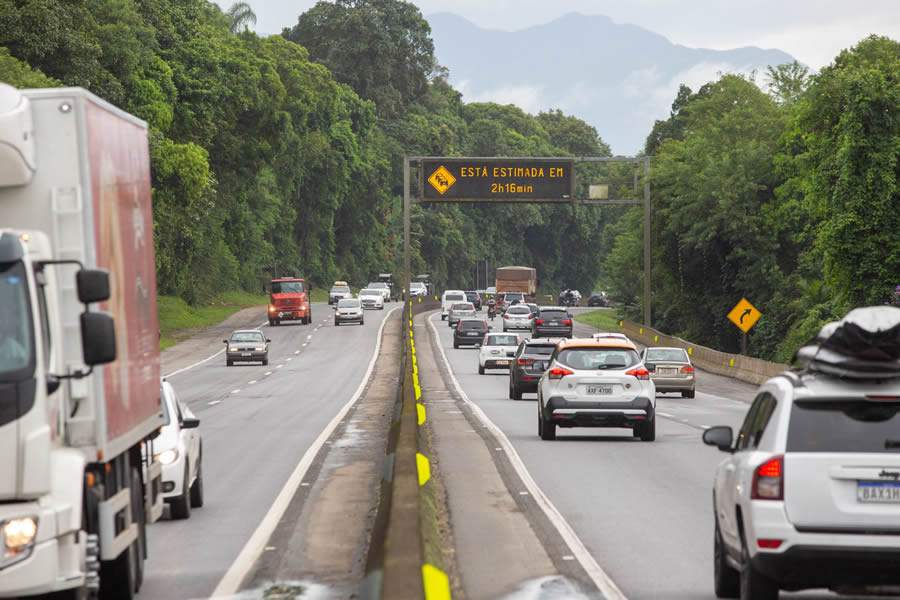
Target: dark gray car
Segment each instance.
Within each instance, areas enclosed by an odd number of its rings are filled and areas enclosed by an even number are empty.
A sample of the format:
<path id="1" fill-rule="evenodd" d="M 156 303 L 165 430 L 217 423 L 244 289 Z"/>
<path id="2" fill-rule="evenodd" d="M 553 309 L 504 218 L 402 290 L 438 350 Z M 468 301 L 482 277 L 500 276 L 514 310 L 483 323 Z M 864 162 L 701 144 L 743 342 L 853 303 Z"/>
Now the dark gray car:
<path id="1" fill-rule="evenodd" d="M 226 345 L 226 365 L 231 366 L 236 362 L 260 362 L 264 365 L 268 365 L 268 352 L 270 340 L 258 329 L 233 331 L 229 339 L 223 340 Z"/>
<path id="2" fill-rule="evenodd" d="M 540 311 L 533 321 L 532 330 L 532 336 L 536 338 L 541 337 L 560 337 L 571 338 L 573 334 L 573 320 L 567 309 L 563 307 L 540 307 Z"/>

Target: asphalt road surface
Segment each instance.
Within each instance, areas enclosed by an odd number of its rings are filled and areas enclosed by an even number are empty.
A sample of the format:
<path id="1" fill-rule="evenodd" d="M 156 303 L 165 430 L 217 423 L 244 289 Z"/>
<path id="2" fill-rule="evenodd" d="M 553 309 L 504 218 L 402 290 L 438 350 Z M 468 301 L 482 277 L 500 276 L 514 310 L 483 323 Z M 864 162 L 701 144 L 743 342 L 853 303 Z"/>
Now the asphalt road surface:
<path id="1" fill-rule="evenodd" d="M 314 320 L 310 325 L 288 324 L 262 329 L 271 340 L 269 366 L 251 364 L 226 367 L 223 355 L 169 378 L 178 395 L 201 420 L 205 505 L 193 511 L 189 520 L 180 521 L 164 519 L 149 527 L 149 554 L 140 598 L 166 600 L 209 597 L 260 522 L 306 450 L 357 389 L 373 353 L 381 321 L 394 305 L 388 305 L 384 311 L 366 311 L 365 325 L 333 326 L 333 311 L 326 305 L 313 305 Z M 196 360 L 201 360 L 222 349 L 221 340 L 217 346 L 206 349 Z"/>
<path id="2" fill-rule="evenodd" d="M 713 520 L 711 493 L 714 470 L 724 455 L 701 442 L 703 428 L 718 425 L 740 426 L 756 386 L 703 372 L 699 372 L 696 399 L 664 394 L 657 398 L 657 439 L 652 444 L 635 440 L 628 429 L 557 429 L 557 442 L 542 442 L 537 435 L 536 395 L 527 393 L 522 401 L 508 400 L 508 373 L 500 370 L 477 375 L 477 348 L 453 349 L 450 329 L 437 313 L 432 316 L 453 371 L 468 397 L 505 433 L 539 485 L 583 541 L 596 560 L 630 600 L 655 599 L 678 600 L 713 600 L 712 563 Z M 782 594 L 782 598 L 836 598 L 825 591 L 799 594 Z M 576 335 L 588 336 L 593 330 L 585 325 L 576 325 Z M 499 317 L 492 324 L 496 332 L 503 326 Z"/>

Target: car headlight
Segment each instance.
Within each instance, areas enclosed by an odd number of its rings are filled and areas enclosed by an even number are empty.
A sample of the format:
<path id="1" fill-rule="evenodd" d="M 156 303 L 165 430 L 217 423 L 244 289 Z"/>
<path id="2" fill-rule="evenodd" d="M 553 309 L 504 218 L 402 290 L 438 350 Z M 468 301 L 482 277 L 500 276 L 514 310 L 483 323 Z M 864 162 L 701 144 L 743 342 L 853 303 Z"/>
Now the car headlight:
<path id="1" fill-rule="evenodd" d="M 179 453 L 177 449 L 169 449 L 155 455 L 155 457 L 160 463 L 164 465 L 168 465 L 173 463 L 178 459 Z"/>
<path id="2" fill-rule="evenodd" d="M 260 352 L 265 351 L 265 347 L 261 346 L 255 348 L 255 351 Z"/>
<path id="3" fill-rule="evenodd" d="M 277 308 L 273 305 L 269 305 L 268 310 L 271 314 L 272 313 L 276 312 Z"/>
<path id="4" fill-rule="evenodd" d="M 35 542 L 39 519 L 35 516 L 26 516 L 7 520 L 0 522 L 0 549 L 2 553 L 0 557 L 0 567 L 5 567 L 25 559 L 31 554 Z"/>

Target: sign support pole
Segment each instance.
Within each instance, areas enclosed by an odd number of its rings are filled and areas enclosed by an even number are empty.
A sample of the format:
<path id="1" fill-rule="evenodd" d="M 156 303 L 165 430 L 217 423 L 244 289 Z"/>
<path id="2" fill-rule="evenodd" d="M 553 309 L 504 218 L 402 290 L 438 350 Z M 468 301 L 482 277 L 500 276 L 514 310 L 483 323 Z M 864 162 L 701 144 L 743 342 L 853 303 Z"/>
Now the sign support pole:
<path id="1" fill-rule="evenodd" d="M 643 265 L 644 269 L 643 294 L 643 322 L 646 327 L 652 327 L 651 314 L 651 227 L 652 221 L 650 187 L 650 159 L 648 157 L 644 159 L 644 165 L 643 232 Z"/>
<path id="2" fill-rule="evenodd" d="M 748 351 L 748 336 L 746 332 L 742 332 L 741 345 L 741 354 L 746 356 Z"/>
<path id="3" fill-rule="evenodd" d="M 411 284 L 411 250 L 410 246 L 411 214 L 410 181 L 410 162 L 408 157 L 404 157 L 403 174 L 403 185 L 404 189 L 403 204 L 403 220 L 404 260 L 404 301 L 409 301 Z"/>

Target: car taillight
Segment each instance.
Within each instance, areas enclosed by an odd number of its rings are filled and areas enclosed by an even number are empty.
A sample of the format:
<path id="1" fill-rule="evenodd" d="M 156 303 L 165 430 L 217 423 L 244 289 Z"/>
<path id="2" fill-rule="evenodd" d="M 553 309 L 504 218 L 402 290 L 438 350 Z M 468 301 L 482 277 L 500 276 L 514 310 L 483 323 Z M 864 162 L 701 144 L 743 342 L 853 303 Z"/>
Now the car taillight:
<path id="1" fill-rule="evenodd" d="M 694 373 L 695 370 L 693 366 L 687 365 L 681 368 L 681 372 L 687 374 Z"/>
<path id="2" fill-rule="evenodd" d="M 762 549 L 777 549 L 783 544 L 783 540 L 778 539 L 762 538 L 758 538 L 757 543 L 758 547 Z"/>
<path id="3" fill-rule="evenodd" d="M 572 320 L 570 319 L 564 319 L 562 322 L 563 325 L 567 326 L 571 326 L 572 324 Z"/>
<path id="4" fill-rule="evenodd" d="M 640 380 L 650 380 L 650 373 L 646 368 L 640 367 L 638 368 L 632 369 L 626 372 L 625 375 L 630 375 Z"/>
<path id="5" fill-rule="evenodd" d="M 777 456 L 761 464 L 754 470 L 751 489 L 751 498 L 758 500 L 783 500 L 784 494 L 784 467 L 783 456 Z"/>
<path id="6" fill-rule="evenodd" d="M 548 371 L 548 375 L 550 379 L 560 379 L 566 376 L 575 374 L 574 372 L 568 369 L 559 367 L 554 367 Z"/>
<path id="7" fill-rule="evenodd" d="M 544 320 L 538 318 L 534 320 L 534 324 L 538 326 L 540 326 L 544 324 Z"/>
<path id="8" fill-rule="evenodd" d="M 523 358 L 521 357 L 517 359 L 517 364 L 521 366 L 527 365 L 529 364 L 533 364 L 534 360 L 530 358 Z"/>

